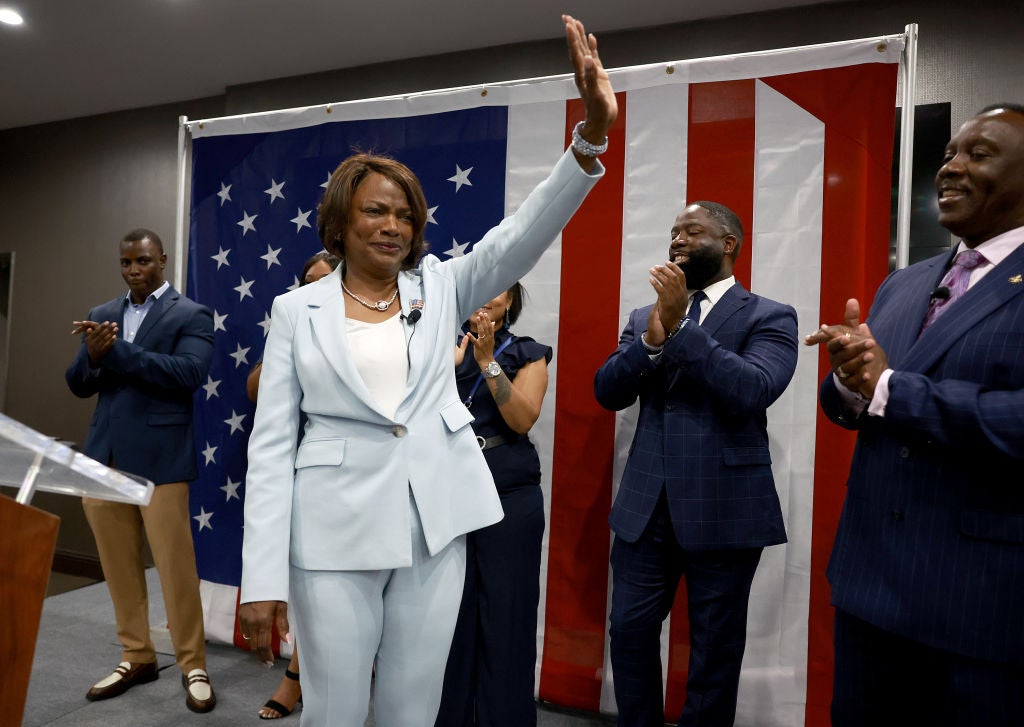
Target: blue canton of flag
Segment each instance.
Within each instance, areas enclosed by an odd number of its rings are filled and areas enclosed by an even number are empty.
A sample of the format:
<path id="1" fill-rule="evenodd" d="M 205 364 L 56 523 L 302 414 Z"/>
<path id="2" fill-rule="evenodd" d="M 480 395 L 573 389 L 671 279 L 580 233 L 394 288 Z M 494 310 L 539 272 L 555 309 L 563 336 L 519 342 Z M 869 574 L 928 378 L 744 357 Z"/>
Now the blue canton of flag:
<path id="1" fill-rule="evenodd" d="M 191 213 L 187 295 L 214 311 L 215 353 L 209 377 L 196 396 L 196 438 L 201 475 L 191 488 L 191 511 L 200 579 L 237 587 L 241 573 L 242 511 L 247 460 L 246 451 L 255 407 L 246 397 L 245 378 L 261 357 L 274 297 L 299 286 L 298 275 L 306 258 L 322 249 L 317 233 L 316 209 L 329 177 L 341 160 L 357 151 L 387 154 L 408 165 L 420 178 L 430 211 L 425 232 L 429 253 L 444 259 L 465 254 L 481 236 L 504 216 L 507 110 L 503 107 L 489 107 L 413 117 L 339 122 L 286 131 L 205 137 L 193 140 Z"/>

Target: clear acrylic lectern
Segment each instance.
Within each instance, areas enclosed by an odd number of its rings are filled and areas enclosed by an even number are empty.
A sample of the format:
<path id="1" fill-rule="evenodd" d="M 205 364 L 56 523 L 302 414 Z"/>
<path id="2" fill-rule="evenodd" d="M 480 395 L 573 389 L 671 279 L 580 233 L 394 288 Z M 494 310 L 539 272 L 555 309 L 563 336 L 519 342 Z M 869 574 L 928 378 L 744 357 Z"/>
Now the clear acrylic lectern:
<path id="1" fill-rule="evenodd" d="M 154 486 L 152 482 L 114 470 L 0 413 L 0 485 L 18 488 L 16 500 L 0 495 L 0 620 L 0 652 L 6 660 L 0 685 L 0 704 L 3 708 L 5 724 L 21 724 L 40 619 L 56 543 L 60 518 L 28 505 L 36 490 L 146 505 L 150 502 Z"/>

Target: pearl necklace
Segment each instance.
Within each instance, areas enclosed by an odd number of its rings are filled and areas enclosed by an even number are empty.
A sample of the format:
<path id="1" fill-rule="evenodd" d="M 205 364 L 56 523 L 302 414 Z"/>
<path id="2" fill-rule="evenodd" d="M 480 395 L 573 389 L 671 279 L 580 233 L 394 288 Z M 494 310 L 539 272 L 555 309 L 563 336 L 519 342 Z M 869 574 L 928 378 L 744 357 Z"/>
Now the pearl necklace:
<path id="1" fill-rule="evenodd" d="M 342 289 L 351 297 L 366 308 L 383 312 L 388 310 L 397 297 L 398 293 L 398 289 L 397 285 L 394 292 L 388 300 L 379 300 L 374 303 L 370 303 L 354 293 L 347 287 L 342 278 L 341 285 Z"/>

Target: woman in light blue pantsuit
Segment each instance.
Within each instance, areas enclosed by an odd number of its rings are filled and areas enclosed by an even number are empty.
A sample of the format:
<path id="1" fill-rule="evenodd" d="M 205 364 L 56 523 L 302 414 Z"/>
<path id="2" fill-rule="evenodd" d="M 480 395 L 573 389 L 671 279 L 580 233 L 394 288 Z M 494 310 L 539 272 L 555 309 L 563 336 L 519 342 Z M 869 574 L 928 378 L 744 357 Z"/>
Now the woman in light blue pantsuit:
<path id="1" fill-rule="evenodd" d="M 406 167 L 389 159 L 359 154 L 344 161 L 332 175 L 318 212 L 318 229 L 325 248 L 343 259 L 343 266 L 325 278 L 275 299 L 264 359 L 256 419 L 249 446 L 240 620 L 243 634 L 262 661 L 269 662 L 272 625 L 288 633 L 287 604 L 296 610 L 304 695 L 303 725 L 361 727 L 366 714 L 371 668 L 376 663 L 375 717 L 378 727 L 431 727 L 434 722 L 465 576 L 465 533 L 497 522 L 503 515 L 492 479 L 470 425 L 472 416 L 458 397 L 452 363 L 452 334 L 471 313 L 523 276 L 558 235 L 603 171 L 595 159 L 618 112 L 614 94 L 597 55 L 596 42 L 576 20 L 564 15 L 567 40 L 587 118 L 577 129 L 571 149 L 513 215 L 489 232 L 466 256 L 443 261 L 422 253 L 427 207 L 418 181 Z M 300 414 L 308 419 L 301 443 L 297 445 Z"/>

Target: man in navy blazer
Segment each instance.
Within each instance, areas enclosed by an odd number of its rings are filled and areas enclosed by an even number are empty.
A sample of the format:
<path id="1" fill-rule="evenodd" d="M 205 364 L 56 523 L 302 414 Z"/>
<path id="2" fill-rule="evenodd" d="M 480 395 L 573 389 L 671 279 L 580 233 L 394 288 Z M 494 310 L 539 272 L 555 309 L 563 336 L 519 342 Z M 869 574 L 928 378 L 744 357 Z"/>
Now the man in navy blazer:
<path id="1" fill-rule="evenodd" d="M 162 277 L 166 259 L 160 238 L 151 230 L 137 229 L 127 234 L 120 245 L 120 266 L 129 292 L 91 310 L 87 320 L 74 322 L 73 334 L 82 334 L 82 344 L 65 377 L 69 387 L 77 397 L 99 396 L 84 447 L 85 454 L 103 463 L 153 481 L 157 486 L 146 507 L 86 498 L 82 504 L 93 532 L 113 604 L 123 653 L 117 669 L 90 689 L 86 697 L 92 701 L 116 697 L 135 685 L 155 680 L 159 674 L 149 629 L 147 593 L 142 555 L 144 529 L 160 576 L 170 631 L 189 709 L 200 713 L 213 710 L 216 700 L 206 670 L 203 618 L 189 517 L 189 482 L 197 476 L 193 428 L 193 394 L 207 374 L 213 351 L 213 325 L 210 311 L 176 292 Z"/>
<path id="2" fill-rule="evenodd" d="M 844 506 L 828 570 L 834 604 L 836 661 L 832 713 L 834 725 L 1020 725 L 1024 719 L 1024 234 L 1024 106 L 1001 103 L 968 120 L 950 140 L 936 178 L 940 223 L 961 240 L 955 249 L 891 274 L 877 292 L 866 324 L 860 323 L 860 303 L 849 299 L 842 325 L 824 326 L 805 340 L 810 345 L 826 342 L 833 371 L 823 382 L 820 403 L 832 422 L 859 431 Z"/>
<path id="3" fill-rule="evenodd" d="M 613 590 L 610 620 L 611 656 L 620 727 L 660 727 L 664 722 L 660 632 L 670 611 L 680 578 L 686 577 L 691 645 L 686 699 L 679 725 L 733 725 L 745 638 L 749 591 L 763 547 L 787 541 L 771 468 L 766 410 L 785 390 L 794 373 L 797 359 L 797 317 L 793 308 L 750 293 L 731 274 L 744 236 L 739 218 L 724 205 L 700 200 L 684 208 L 672 226 L 669 262 L 650 268 L 650 281 L 658 297 L 653 305 L 632 311 L 617 348 L 595 375 L 595 394 L 603 407 L 622 411 L 640 399 L 638 425 L 609 521 L 616 537 L 612 548 Z"/>

